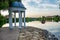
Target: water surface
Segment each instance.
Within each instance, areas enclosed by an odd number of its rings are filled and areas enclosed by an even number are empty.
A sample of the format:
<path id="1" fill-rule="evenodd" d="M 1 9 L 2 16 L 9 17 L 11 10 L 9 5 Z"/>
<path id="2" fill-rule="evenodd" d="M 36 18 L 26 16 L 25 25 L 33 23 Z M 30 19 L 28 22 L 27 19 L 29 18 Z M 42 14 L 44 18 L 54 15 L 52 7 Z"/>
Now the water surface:
<path id="1" fill-rule="evenodd" d="M 56 37 L 60 38 L 60 22 L 47 22 L 44 24 L 43 24 L 39 21 L 33 21 L 31 22 L 26 22 L 26 26 L 30 26 L 38 28 L 45 29 L 52 33 L 56 35 Z M 9 25 L 7 22 L 4 26 L 3 24 L 3 27 L 8 27 Z M 16 23 L 17 27 L 19 24 L 20 23 Z M 13 25 L 14 27 L 14 22 Z M 23 23 L 22 22 L 22 24 L 23 24 Z"/>

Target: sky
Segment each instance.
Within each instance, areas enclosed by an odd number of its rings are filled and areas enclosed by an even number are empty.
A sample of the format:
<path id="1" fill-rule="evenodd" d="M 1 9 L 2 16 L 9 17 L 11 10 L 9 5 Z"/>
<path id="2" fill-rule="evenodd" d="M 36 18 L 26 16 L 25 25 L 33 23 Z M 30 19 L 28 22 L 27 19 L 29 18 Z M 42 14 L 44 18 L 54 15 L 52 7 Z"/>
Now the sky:
<path id="1" fill-rule="evenodd" d="M 60 0 L 24 0 L 22 1 L 26 8 L 27 8 L 26 13 L 27 16 L 32 17 L 34 17 L 44 16 L 55 15 L 60 15 L 59 5 L 60 1 Z"/>
<path id="2" fill-rule="evenodd" d="M 60 15 L 60 11 L 59 6 L 60 0 L 22 0 L 22 2 L 26 8 L 26 17 L 35 17 L 46 16 L 59 15 Z M 3 15 L 6 15 L 8 11 L 4 12 L 5 14 Z M 17 15 L 18 17 L 18 14 Z"/>

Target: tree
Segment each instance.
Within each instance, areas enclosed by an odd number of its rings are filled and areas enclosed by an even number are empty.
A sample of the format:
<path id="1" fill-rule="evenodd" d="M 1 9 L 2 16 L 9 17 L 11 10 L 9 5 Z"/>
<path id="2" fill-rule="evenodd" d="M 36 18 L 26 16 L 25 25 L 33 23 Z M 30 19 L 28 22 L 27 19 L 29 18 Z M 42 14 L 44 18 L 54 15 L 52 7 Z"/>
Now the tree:
<path id="1" fill-rule="evenodd" d="M 10 2 L 6 1 L 0 1 L 0 10 L 6 9 L 10 6 L 9 5 L 8 3 Z"/>
<path id="2" fill-rule="evenodd" d="M 10 6 L 11 8 L 11 3 L 15 1 L 20 1 L 21 3 L 21 0 L 0 0 L 0 27 L 2 27 L 2 26 L 5 22 L 5 16 L 4 18 L 1 14 L 1 10 L 5 10 L 9 8 Z"/>
<path id="3" fill-rule="evenodd" d="M 54 21 L 58 22 L 59 20 L 59 16 L 57 15 L 56 14 L 53 18 Z"/>
<path id="4" fill-rule="evenodd" d="M 9 9 L 7 8 L 11 7 L 11 3 L 15 1 L 21 2 L 21 0 L 0 0 L 0 10 L 5 9 Z"/>
<path id="5" fill-rule="evenodd" d="M 9 4 L 8 0 L 0 0 L 0 27 L 1 29 L 2 25 L 6 23 L 6 18 L 5 17 L 1 15 L 1 10 L 3 10 L 8 9 L 9 5 Z"/>
<path id="6" fill-rule="evenodd" d="M 43 23 L 44 24 L 46 20 L 45 16 L 42 16 L 41 23 Z"/>

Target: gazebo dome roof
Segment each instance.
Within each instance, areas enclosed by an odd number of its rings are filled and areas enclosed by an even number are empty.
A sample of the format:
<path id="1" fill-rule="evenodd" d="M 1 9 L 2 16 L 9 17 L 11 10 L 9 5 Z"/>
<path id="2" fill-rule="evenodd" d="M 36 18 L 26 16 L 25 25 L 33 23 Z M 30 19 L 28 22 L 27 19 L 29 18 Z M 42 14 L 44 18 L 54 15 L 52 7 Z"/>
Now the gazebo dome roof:
<path id="1" fill-rule="evenodd" d="M 11 7 L 15 7 L 24 8 L 26 9 L 22 3 L 17 1 L 13 2 Z"/>

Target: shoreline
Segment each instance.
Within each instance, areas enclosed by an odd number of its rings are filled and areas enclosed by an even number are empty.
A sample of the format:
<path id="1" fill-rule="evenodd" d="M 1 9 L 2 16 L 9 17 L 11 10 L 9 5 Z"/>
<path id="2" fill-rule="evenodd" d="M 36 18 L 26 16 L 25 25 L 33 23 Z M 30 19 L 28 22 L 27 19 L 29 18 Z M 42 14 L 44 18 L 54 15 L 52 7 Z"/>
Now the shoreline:
<path id="1" fill-rule="evenodd" d="M 0 40 L 3 39 L 1 40 L 6 40 L 4 39 L 9 40 L 58 40 L 58 38 L 56 38 L 54 34 L 52 34 L 46 30 L 38 28 L 32 27 L 21 28 L 20 30 L 17 28 L 13 28 L 13 30 L 9 30 L 9 28 L 7 27 L 5 28 L 0 28 Z"/>

